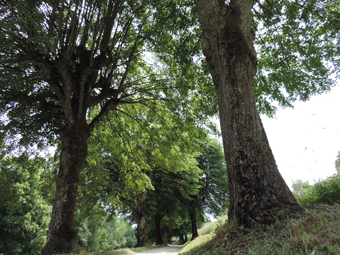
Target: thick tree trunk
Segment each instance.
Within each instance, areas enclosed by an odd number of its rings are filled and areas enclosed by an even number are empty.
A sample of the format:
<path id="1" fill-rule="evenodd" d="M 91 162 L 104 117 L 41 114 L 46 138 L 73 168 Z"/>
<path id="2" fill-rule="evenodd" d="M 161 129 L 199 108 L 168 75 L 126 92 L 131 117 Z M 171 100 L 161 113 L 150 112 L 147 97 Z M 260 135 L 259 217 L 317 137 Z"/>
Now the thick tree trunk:
<path id="1" fill-rule="evenodd" d="M 193 240 L 199 236 L 198 233 L 197 226 L 196 217 L 196 213 L 194 209 L 190 210 L 190 216 L 191 226 L 192 232 L 192 236 L 191 240 Z"/>
<path id="2" fill-rule="evenodd" d="M 278 210 L 285 209 L 299 210 L 300 208 L 278 170 L 263 127 L 256 105 L 253 90 L 253 79 L 257 70 L 256 52 L 253 46 L 255 35 L 252 29 L 252 10 L 253 0 L 231 0 L 229 5 L 226 5 L 224 0 L 195 0 L 204 37 L 202 44 L 203 51 L 206 57 L 218 97 L 219 110 L 222 135 L 228 174 L 230 204 L 229 211 L 229 219 L 236 218 L 241 225 L 250 226 L 254 223 L 269 224 L 273 222 L 272 213 Z"/>
<path id="3" fill-rule="evenodd" d="M 137 198 L 134 199 L 135 206 L 133 209 L 133 216 L 136 218 L 137 224 L 136 234 L 135 234 L 137 241 L 136 247 L 142 247 L 149 244 L 148 238 L 147 235 L 146 212 L 146 194 L 142 194 Z"/>
<path id="4" fill-rule="evenodd" d="M 87 155 L 87 141 L 90 134 L 85 120 L 82 124 L 79 122 L 71 126 L 65 126 L 62 133 L 62 146 L 60 158 L 60 167 L 57 180 L 56 194 L 46 243 L 41 253 L 42 255 L 60 253 L 70 253 L 74 246 L 74 242 L 77 232 L 74 221 L 74 215 L 80 171 Z"/>
<path id="5" fill-rule="evenodd" d="M 154 219 L 155 219 L 156 231 L 156 245 L 160 245 L 164 243 L 162 238 L 161 229 L 161 222 L 162 218 L 160 214 L 158 213 L 157 213 Z"/>
<path id="6" fill-rule="evenodd" d="M 171 229 L 170 231 L 168 227 L 164 227 L 163 230 L 163 239 L 165 244 L 171 244 L 171 237 L 172 239 Z"/>
<path id="7" fill-rule="evenodd" d="M 179 237 L 179 242 L 180 244 L 184 244 L 185 242 L 184 236 L 181 234 Z"/>

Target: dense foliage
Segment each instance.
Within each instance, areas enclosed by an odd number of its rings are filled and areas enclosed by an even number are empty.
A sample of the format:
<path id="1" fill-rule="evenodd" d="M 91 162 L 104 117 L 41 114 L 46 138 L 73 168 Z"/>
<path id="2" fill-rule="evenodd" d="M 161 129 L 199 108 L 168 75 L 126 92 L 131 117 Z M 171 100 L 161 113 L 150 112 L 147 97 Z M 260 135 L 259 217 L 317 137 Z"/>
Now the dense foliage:
<path id="1" fill-rule="evenodd" d="M 43 161 L 42 159 L 31 160 L 23 157 L 17 158 L 3 158 L 0 162 L 0 248 L 0 252 L 4 254 L 11 254 L 15 255 L 28 254 L 32 255 L 36 254 L 40 254 L 40 251 L 44 244 L 51 210 L 49 206 L 44 201 L 40 193 L 41 178 L 40 180 L 41 170 L 39 167 Z"/>
<path id="2" fill-rule="evenodd" d="M 254 42 L 258 56 L 257 74 L 255 78 L 254 90 L 259 109 L 270 114 L 275 110 L 275 106 L 270 102 L 277 101 L 281 107 L 292 107 L 295 100 L 307 101 L 313 95 L 328 90 L 336 84 L 340 66 L 339 57 L 340 52 L 339 43 L 339 21 L 340 17 L 339 6 L 339 1 L 330 1 L 316 0 L 305 2 L 294 0 L 275 1 L 269 0 L 256 0 L 253 8 L 254 16 L 253 28 L 257 34 Z"/>
<path id="3" fill-rule="evenodd" d="M 135 198 L 147 192 L 162 202 L 166 199 L 172 200 L 178 209 L 184 200 L 202 216 L 205 211 L 218 215 L 226 205 L 226 190 L 216 192 L 216 186 L 226 188 L 225 174 L 209 166 L 205 168 L 205 160 L 215 155 L 207 153 L 198 160 L 204 172 L 198 182 L 199 176 L 194 159 L 198 150 L 192 143 L 189 130 L 209 125 L 208 117 L 216 113 L 216 100 L 207 66 L 201 55 L 200 46 L 201 34 L 194 5 L 189 1 L 67 1 L 9 1 L 2 1 L 0 11 L 0 138 L 17 137 L 24 146 L 35 142 L 39 145 L 56 143 L 62 140 L 61 132 L 65 126 L 84 125 L 79 130 L 87 130 L 93 134 L 89 141 L 89 156 L 80 176 L 81 183 L 78 206 L 84 216 L 87 212 L 92 216 L 102 212 L 105 204 L 113 214 L 119 209 L 124 211 L 133 210 Z M 298 1 L 287 0 L 278 2 L 257 0 L 253 10 L 255 14 L 254 27 L 258 52 L 258 71 L 254 88 L 259 110 L 273 115 L 274 108 L 268 101 L 277 100 L 281 106 L 291 106 L 296 99 L 307 100 L 314 94 L 329 90 L 335 81 L 331 75 L 339 71 L 339 20 L 338 1 L 311 1 L 303 5 Z M 45 215 L 47 208 L 37 190 L 41 192 L 48 205 L 53 202 L 57 170 L 42 172 L 28 170 L 17 162 L 13 164 L 7 157 L 1 164 L 1 199 L 0 208 L 4 215 L 1 222 L 2 234 L 20 223 L 24 231 L 33 230 L 35 237 L 28 231 L 20 242 L 27 242 L 26 236 L 34 240 L 29 244 L 39 249 L 42 244 L 46 219 L 31 208 L 43 208 L 38 211 Z M 116 245 L 98 241 L 106 238 L 104 221 L 88 218 L 77 225 L 81 229 L 79 242 L 90 250 L 119 247 L 123 241 Z M 336 202 L 338 178 L 333 177 L 312 189 L 306 183 L 302 189 L 307 195 L 309 203 Z M 154 53 L 165 69 L 146 59 L 146 51 Z M 155 194 L 157 184 L 164 182 L 168 187 L 157 186 L 162 192 L 167 188 L 169 193 Z M 9 240 L 1 251 L 18 245 Z M 184 186 L 170 183 L 180 178 Z M 11 238 L 18 230 L 3 237 Z M 29 222 L 38 222 L 41 227 L 38 232 L 35 223 Z M 60 176 L 68 172 L 60 169 Z M 108 121 L 99 125 L 108 115 Z M 175 228 L 187 221 L 181 220 Z M 13 184 L 9 179 L 19 180 Z M 125 246 L 133 242 L 126 241 Z M 200 184 L 202 188 L 196 193 Z"/>
<path id="4" fill-rule="evenodd" d="M 299 203 L 312 205 L 325 204 L 333 205 L 335 203 L 340 203 L 340 175 L 335 175 L 324 180 L 318 182 L 311 186 L 308 182 L 303 182 L 300 180 L 296 181 L 293 185 L 293 189 L 294 189 L 293 193 Z"/>
<path id="5" fill-rule="evenodd" d="M 101 217 L 97 216 L 93 217 L 93 216 L 86 219 L 82 219 L 81 221 L 76 220 L 76 224 L 79 231 L 76 242 L 76 246 L 77 246 L 84 250 L 91 251 L 109 250 L 116 249 L 126 247 L 134 247 L 136 244 L 135 230 L 127 220 L 127 219 L 117 217 L 111 218 L 104 216 Z"/>

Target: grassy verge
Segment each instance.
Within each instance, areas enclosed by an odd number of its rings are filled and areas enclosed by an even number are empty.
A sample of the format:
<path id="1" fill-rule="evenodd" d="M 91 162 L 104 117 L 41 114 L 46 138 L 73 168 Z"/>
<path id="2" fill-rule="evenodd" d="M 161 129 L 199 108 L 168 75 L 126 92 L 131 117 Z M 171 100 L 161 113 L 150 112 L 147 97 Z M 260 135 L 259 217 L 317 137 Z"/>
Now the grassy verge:
<path id="1" fill-rule="evenodd" d="M 113 250 L 109 250 L 98 252 L 87 252 L 76 248 L 73 253 L 69 254 L 70 255 L 78 254 L 79 255 L 117 255 L 132 254 L 150 250 L 152 249 L 159 248 L 164 246 L 166 245 L 157 245 L 155 246 L 148 246 L 136 248 L 128 248 Z"/>
<path id="2" fill-rule="evenodd" d="M 214 234 L 211 233 L 211 234 L 202 235 L 198 237 L 192 241 L 188 242 L 185 246 L 180 252 L 179 254 L 194 255 L 199 254 L 196 252 L 206 250 L 205 247 L 206 244 L 213 239 L 214 235 Z M 207 254 L 209 254 L 208 252 Z"/>
<path id="3" fill-rule="evenodd" d="M 184 253 L 188 255 L 191 254 L 196 254 L 196 251 L 201 249 L 201 247 L 205 245 L 207 242 L 211 241 L 214 236 L 213 232 L 212 234 L 215 224 L 215 222 L 209 222 L 205 224 L 198 230 L 199 237 L 198 237 L 192 241 L 188 242 L 185 246 L 180 252 L 179 254 L 184 254 Z"/>
<path id="4" fill-rule="evenodd" d="M 198 234 L 201 235 L 199 236 L 204 235 L 212 233 L 215 223 L 216 222 L 207 222 L 209 223 L 205 223 L 199 230 L 198 228 Z"/>
<path id="5" fill-rule="evenodd" d="M 296 254 L 303 255 L 326 255 L 331 254 L 340 255 L 340 205 L 336 204 L 332 206 L 325 205 L 313 207 L 305 207 L 305 212 L 302 214 L 287 214 L 283 213 L 277 216 L 278 220 L 274 225 L 265 227 L 258 226 L 251 229 L 245 229 L 233 223 L 228 223 L 224 225 L 216 231 L 216 235 L 209 240 L 203 240 L 199 246 L 188 244 L 181 252 L 181 254 L 189 255 L 193 254 L 197 255 L 226 254 L 257 254 L 261 255 L 268 254 L 287 254 L 292 255 Z"/>

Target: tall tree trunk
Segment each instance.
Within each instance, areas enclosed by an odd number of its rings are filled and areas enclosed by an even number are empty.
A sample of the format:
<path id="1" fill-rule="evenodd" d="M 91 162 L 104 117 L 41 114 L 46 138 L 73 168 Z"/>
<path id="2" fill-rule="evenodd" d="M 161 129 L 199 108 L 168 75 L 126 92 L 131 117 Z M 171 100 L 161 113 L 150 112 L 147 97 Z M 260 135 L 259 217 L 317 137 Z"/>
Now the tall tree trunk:
<path id="1" fill-rule="evenodd" d="M 184 244 L 185 242 L 183 234 L 180 234 L 179 238 L 179 242 L 180 244 Z"/>
<path id="2" fill-rule="evenodd" d="M 56 194 L 46 243 L 41 252 L 42 255 L 60 253 L 69 253 L 73 249 L 75 239 L 77 232 L 74 221 L 74 215 L 79 178 L 80 172 L 86 158 L 88 149 L 87 143 L 90 133 L 85 120 L 83 122 L 79 121 L 74 124 L 69 126 L 65 126 L 62 132 L 62 145 L 60 159 L 60 167 L 57 180 Z"/>
<path id="3" fill-rule="evenodd" d="M 160 214 L 161 213 L 157 213 L 154 219 L 155 219 L 156 231 L 156 245 L 160 245 L 164 243 L 162 238 L 161 229 L 161 222 L 162 218 Z"/>
<path id="4" fill-rule="evenodd" d="M 147 235 L 146 212 L 146 194 L 142 194 L 137 198 L 134 199 L 135 206 L 133 209 L 133 215 L 136 219 L 137 223 L 137 228 L 135 236 L 136 236 L 137 242 L 136 247 L 142 247 L 148 244 L 149 244 L 148 238 Z"/>
<path id="5" fill-rule="evenodd" d="M 241 225 L 250 226 L 254 223 L 269 224 L 273 222 L 272 213 L 277 210 L 284 209 L 299 210 L 300 208 L 291 192 L 277 169 L 276 163 L 268 142 L 256 105 L 253 90 L 253 79 L 257 70 L 256 52 L 253 46 L 255 34 L 252 30 L 252 12 L 253 0 L 231 0 L 229 5 L 226 5 L 224 0 L 195 0 L 204 37 L 202 44 L 203 51 L 206 57 L 218 97 L 218 101 L 222 135 L 228 174 L 230 204 L 228 218 L 236 218 Z"/>
<path id="6" fill-rule="evenodd" d="M 196 217 L 196 213 L 194 209 L 191 209 L 190 212 L 191 227 L 192 231 L 192 236 L 191 240 L 193 240 L 199 236 L 198 233 L 197 226 Z"/>
<path id="7" fill-rule="evenodd" d="M 163 239 L 165 244 L 171 244 L 171 240 L 172 236 L 171 231 L 167 226 L 163 228 Z"/>

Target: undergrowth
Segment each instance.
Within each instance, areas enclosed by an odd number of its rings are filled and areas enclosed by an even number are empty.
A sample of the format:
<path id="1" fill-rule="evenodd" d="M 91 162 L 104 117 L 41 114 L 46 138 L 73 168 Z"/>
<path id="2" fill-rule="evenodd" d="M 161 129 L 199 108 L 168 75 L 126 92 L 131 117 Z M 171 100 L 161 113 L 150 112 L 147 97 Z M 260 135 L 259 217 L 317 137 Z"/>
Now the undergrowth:
<path id="1" fill-rule="evenodd" d="M 340 203 L 340 175 L 335 175 L 323 180 L 318 182 L 311 186 L 308 182 L 303 182 L 299 180 L 292 185 L 294 189 L 293 193 L 297 200 L 301 204 L 316 205 L 321 203 L 326 204 L 332 205 L 335 203 Z"/>
<path id="2" fill-rule="evenodd" d="M 214 254 L 218 255 L 227 254 L 258 254 L 262 255 L 267 254 L 287 254 L 291 255 L 298 254 L 324 255 L 333 254 L 340 255 L 340 204 L 334 204 L 333 206 L 321 205 L 313 207 L 305 206 L 303 213 L 289 214 L 282 213 L 275 224 L 266 227 L 260 226 L 255 226 L 251 229 L 247 229 L 238 226 L 233 222 L 229 222 L 218 229 L 213 239 L 198 247 L 182 250 L 181 254 L 189 255 L 193 254 L 198 255 L 206 255 Z"/>

